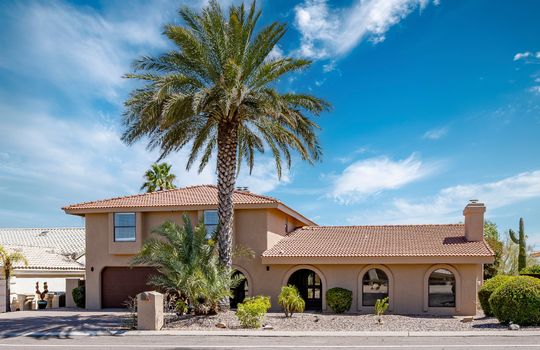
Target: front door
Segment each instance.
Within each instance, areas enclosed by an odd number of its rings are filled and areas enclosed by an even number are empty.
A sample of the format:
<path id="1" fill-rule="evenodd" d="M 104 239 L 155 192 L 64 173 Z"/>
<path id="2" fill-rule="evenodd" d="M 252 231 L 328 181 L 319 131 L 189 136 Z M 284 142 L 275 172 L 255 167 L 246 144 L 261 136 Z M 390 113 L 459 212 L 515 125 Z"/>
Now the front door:
<path id="1" fill-rule="evenodd" d="M 247 280 L 241 272 L 237 271 L 232 275 L 235 276 L 241 275 L 244 278 L 236 287 L 231 289 L 232 295 L 231 299 L 230 300 L 230 307 L 234 309 L 237 308 L 238 304 L 243 302 L 247 294 L 248 290 L 248 285 Z"/>
<path id="2" fill-rule="evenodd" d="M 322 285 L 320 277 L 313 271 L 306 269 L 302 269 L 293 273 L 289 279 L 288 284 L 296 286 L 301 296 L 304 300 L 306 305 L 305 309 L 307 310 L 322 311 Z"/>

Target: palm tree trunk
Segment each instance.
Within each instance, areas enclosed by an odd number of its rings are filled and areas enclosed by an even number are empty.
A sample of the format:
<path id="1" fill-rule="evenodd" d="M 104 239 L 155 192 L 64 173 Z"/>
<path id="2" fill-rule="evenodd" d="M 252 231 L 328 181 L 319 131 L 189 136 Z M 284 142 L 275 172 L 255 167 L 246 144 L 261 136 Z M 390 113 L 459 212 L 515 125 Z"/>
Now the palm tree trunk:
<path id="1" fill-rule="evenodd" d="M 11 302 L 10 297 L 10 271 L 6 270 L 4 272 L 5 276 L 6 288 L 6 312 L 10 312 L 11 311 L 11 307 L 10 302 Z"/>
<path id="2" fill-rule="evenodd" d="M 219 125 L 218 134 L 217 177 L 219 230 L 217 235 L 218 241 L 219 258 L 222 264 L 229 268 L 232 266 L 232 234 L 234 214 L 233 194 L 235 189 L 236 179 L 237 154 L 238 134 L 238 122 L 230 122 Z"/>

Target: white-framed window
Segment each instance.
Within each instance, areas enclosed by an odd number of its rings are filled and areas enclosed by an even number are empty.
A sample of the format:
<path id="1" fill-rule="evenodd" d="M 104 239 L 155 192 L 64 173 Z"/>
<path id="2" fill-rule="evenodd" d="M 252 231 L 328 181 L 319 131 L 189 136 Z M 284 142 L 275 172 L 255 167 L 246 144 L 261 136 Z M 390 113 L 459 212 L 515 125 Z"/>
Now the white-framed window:
<path id="1" fill-rule="evenodd" d="M 211 237 L 217 228 L 219 220 L 218 215 L 218 211 L 216 210 L 205 210 L 204 213 L 204 222 L 206 229 L 206 237 L 209 238 Z"/>
<path id="2" fill-rule="evenodd" d="M 114 213 L 114 242 L 131 242 L 136 241 L 136 213 Z"/>

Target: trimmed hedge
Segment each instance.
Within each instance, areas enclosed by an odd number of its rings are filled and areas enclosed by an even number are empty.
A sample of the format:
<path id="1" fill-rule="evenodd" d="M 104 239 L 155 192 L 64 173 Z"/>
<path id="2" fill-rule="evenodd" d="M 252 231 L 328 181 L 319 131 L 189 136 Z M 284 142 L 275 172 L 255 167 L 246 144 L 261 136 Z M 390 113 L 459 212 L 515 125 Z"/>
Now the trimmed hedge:
<path id="1" fill-rule="evenodd" d="M 349 310 L 352 304 L 352 291 L 342 288 L 337 287 L 329 289 L 326 293 L 326 300 L 329 307 L 336 313 L 343 313 Z"/>
<path id="2" fill-rule="evenodd" d="M 78 287 L 77 287 L 72 290 L 72 296 L 75 303 L 77 307 L 81 308 L 85 308 L 85 286 L 83 285 Z"/>
<path id="3" fill-rule="evenodd" d="M 520 271 L 520 274 L 540 274 L 540 265 L 534 265 L 526 267 Z"/>
<path id="4" fill-rule="evenodd" d="M 540 325 L 540 280 L 529 276 L 518 276 L 510 280 L 495 290 L 489 299 L 489 304 L 494 315 L 501 323 L 506 324 L 512 322 L 516 324 L 524 326 L 529 325 Z"/>
<path id="5" fill-rule="evenodd" d="M 503 275 L 497 275 L 485 281 L 478 293 L 478 297 L 483 311 L 486 316 L 493 316 L 493 314 L 490 307 L 489 300 L 490 297 L 495 290 L 513 278 L 515 276 Z"/>

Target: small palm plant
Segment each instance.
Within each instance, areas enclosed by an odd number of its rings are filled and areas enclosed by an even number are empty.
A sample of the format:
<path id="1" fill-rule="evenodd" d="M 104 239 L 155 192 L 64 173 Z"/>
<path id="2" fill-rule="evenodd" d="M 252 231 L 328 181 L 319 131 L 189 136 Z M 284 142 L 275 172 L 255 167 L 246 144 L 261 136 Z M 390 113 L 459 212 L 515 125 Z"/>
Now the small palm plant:
<path id="1" fill-rule="evenodd" d="M 381 316 L 385 313 L 389 306 L 389 297 L 386 297 L 382 299 L 377 299 L 374 307 L 375 311 L 375 315 L 377 316 L 377 320 L 379 324 L 383 323 Z"/>
<path id="2" fill-rule="evenodd" d="M 11 294 L 10 285 L 10 278 L 13 272 L 14 266 L 18 263 L 23 263 L 26 267 L 29 263 L 21 251 L 8 251 L 8 249 L 0 245 L 0 265 L 2 265 L 3 273 L 4 277 L 6 281 L 6 311 L 9 312 L 11 311 L 11 307 L 10 292 Z"/>
<path id="3" fill-rule="evenodd" d="M 146 190 L 146 192 L 152 192 L 166 190 L 175 188 L 174 181 L 177 177 L 169 171 L 172 169 L 170 164 L 164 162 L 159 164 L 155 163 L 151 165 L 151 169 L 146 172 L 144 177 L 146 181 L 143 184 L 140 189 L 142 190 Z"/>
<path id="4" fill-rule="evenodd" d="M 281 305 L 285 313 L 285 317 L 291 317 L 295 311 L 300 313 L 304 311 L 305 307 L 305 302 L 302 298 L 296 286 L 289 285 L 287 286 L 283 286 L 279 295 L 278 300 L 279 305 Z"/>
<path id="5" fill-rule="evenodd" d="M 132 265 L 141 264 L 155 267 L 159 273 L 150 278 L 149 283 L 165 291 L 179 296 L 179 300 L 183 300 L 195 314 L 209 314 L 218 312 L 218 302 L 224 298 L 231 296 L 231 288 L 235 287 L 242 281 L 242 277 L 233 276 L 233 271 L 219 262 L 216 246 L 211 239 L 207 239 L 204 223 L 199 224 L 194 229 L 188 217 L 184 214 L 183 221 L 184 225 L 180 226 L 173 222 L 168 221 L 153 231 L 153 236 L 145 241 L 141 250 L 132 260 Z"/>

